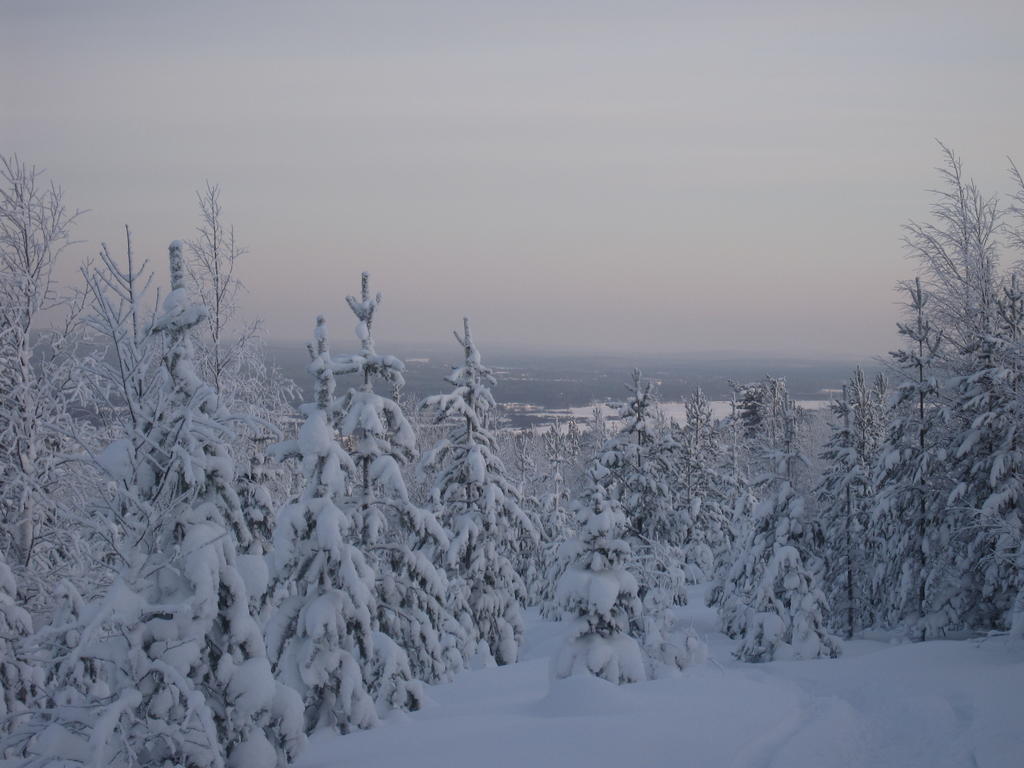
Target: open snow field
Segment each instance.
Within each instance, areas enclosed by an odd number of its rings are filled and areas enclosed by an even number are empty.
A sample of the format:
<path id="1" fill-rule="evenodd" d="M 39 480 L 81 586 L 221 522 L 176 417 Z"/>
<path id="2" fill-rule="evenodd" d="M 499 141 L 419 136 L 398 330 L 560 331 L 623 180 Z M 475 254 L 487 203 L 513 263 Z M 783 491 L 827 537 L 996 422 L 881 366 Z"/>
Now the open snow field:
<path id="1" fill-rule="evenodd" d="M 566 625 L 545 621 L 531 610 L 520 664 L 464 672 L 454 683 L 430 688 L 431 704 L 420 712 L 394 715 L 377 729 L 346 735 L 314 738 L 299 763 L 300 768 L 544 768 L 651 768 L 669 766 L 704 768 L 822 768 L 862 766 L 874 768 L 1021 768 L 1024 764 L 1024 648 L 1007 648 L 1005 638 L 900 644 L 858 639 L 845 644 L 841 659 L 747 664 L 731 659 L 735 642 L 718 633 L 716 613 L 703 605 L 703 588 L 690 590 L 690 603 L 679 615 L 708 641 L 712 660 L 671 678 L 618 687 L 592 677 L 549 680 L 549 659 L 562 640 Z"/>

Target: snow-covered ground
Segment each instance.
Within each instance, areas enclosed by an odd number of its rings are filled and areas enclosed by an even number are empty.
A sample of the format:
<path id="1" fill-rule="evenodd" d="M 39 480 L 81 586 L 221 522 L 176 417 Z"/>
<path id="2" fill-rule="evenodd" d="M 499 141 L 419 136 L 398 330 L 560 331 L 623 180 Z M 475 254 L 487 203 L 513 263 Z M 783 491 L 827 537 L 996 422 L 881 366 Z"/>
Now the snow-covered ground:
<path id="1" fill-rule="evenodd" d="M 531 611 L 521 663 L 512 666 L 464 672 L 454 683 L 430 688 L 431 704 L 419 713 L 394 715 L 377 729 L 344 736 L 314 738 L 299 763 L 300 768 L 546 768 L 633 768 L 679 766 L 698 768 L 819 768 L 864 766 L 874 768 L 1020 768 L 1024 763 L 1024 648 L 1008 648 L 1004 638 L 901 644 L 859 639 L 845 644 L 841 659 L 751 665 L 732 660 L 733 642 L 716 631 L 716 614 L 703 605 L 703 590 L 695 587 L 681 617 L 707 639 L 713 660 L 671 678 L 618 687 L 589 676 L 551 681 L 548 661 L 561 642 L 566 625 L 545 621 Z"/>

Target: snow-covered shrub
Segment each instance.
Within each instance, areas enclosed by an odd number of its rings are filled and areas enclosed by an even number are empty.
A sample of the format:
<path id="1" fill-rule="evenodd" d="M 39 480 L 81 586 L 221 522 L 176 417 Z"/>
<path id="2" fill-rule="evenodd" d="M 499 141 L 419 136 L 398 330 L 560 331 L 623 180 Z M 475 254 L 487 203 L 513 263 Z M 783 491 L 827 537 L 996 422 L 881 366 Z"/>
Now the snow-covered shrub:
<path id="1" fill-rule="evenodd" d="M 21 717 L 30 707 L 37 706 L 44 671 L 25 658 L 23 644 L 32 631 L 31 615 L 19 604 L 14 574 L 0 555 L 0 757 L 4 756 L 3 737 L 18 726 Z M 11 756 L 16 756 L 12 747 Z"/>

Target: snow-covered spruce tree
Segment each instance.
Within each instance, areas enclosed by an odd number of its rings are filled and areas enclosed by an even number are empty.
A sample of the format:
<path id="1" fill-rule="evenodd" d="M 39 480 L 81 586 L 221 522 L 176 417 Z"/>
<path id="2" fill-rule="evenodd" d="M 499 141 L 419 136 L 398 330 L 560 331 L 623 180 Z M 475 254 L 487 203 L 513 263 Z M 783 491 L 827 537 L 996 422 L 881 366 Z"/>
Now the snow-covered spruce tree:
<path id="1" fill-rule="evenodd" d="M 891 353 L 897 366 L 904 372 L 905 380 L 897 387 L 892 420 L 877 479 L 879 503 L 874 513 L 872 539 L 889 541 L 889 546 L 880 552 L 880 567 L 875 571 L 875 593 L 886 599 L 881 620 L 887 625 L 905 625 L 912 636 L 924 640 L 961 626 L 963 607 L 960 599 L 962 582 L 957 563 L 957 517 L 946 507 L 953 484 L 950 469 L 950 439 L 944 418 L 942 382 L 936 368 L 943 338 L 931 323 L 928 314 L 929 295 L 918 280 L 906 285 L 908 322 L 899 323 L 899 332 L 907 341 L 905 348 Z"/>
<path id="2" fill-rule="evenodd" d="M 558 582 L 556 598 L 565 616 L 573 619 L 573 630 L 565 645 L 552 660 L 555 677 L 566 677 L 576 674 L 592 674 L 617 684 L 640 681 L 645 678 L 644 658 L 639 644 L 631 632 L 640 624 L 641 603 L 637 595 L 638 583 L 628 569 L 631 558 L 629 545 L 621 538 L 626 521 L 619 504 L 600 481 L 608 469 L 596 463 L 589 468 L 585 488 L 574 504 L 579 526 L 578 537 L 566 543 L 564 550 L 571 560 Z"/>
<path id="3" fill-rule="evenodd" d="M 598 455 L 609 437 L 609 432 L 603 406 L 598 405 L 593 408 L 589 425 L 585 437 L 581 454 L 590 459 Z"/>
<path id="4" fill-rule="evenodd" d="M 102 598 L 87 605 L 79 630 L 63 634 L 70 645 L 55 659 L 48 689 L 60 690 L 74 684 L 83 660 L 90 659 L 101 669 L 102 689 L 81 692 L 86 705 L 42 709 L 25 744 L 26 755 L 38 762 L 62 761 L 63 765 L 159 766 L 271 768 L 288 764 L 304 742 L 299 696 L 274 680 L 259 627 L 250 614 L 245 583 L 237 567 L 237 548 L 250 540 L 235 489 L 234 465 L 225 445 L 228 418 L 214 393 L 198 378 L 193 365 L 190 332 L 204 317 L 204 307 L 189 302 L 180 241 L 170 246 L 171 288 L 153 328 L 165 339 L 159 388 L 148 402 L 138 430 L 117 441 L 101 464 L 111 477 L 110 498 L 96 512 L 108 514 L 117 533 L 118 576 Z"/>
<path id="5" fill-rule="evenodd" d="M 602 449 L 599 460 L 608 470 L 607 482 L 613 483 L 627 521 L 626 535 L 636 559 L 641 598 L 645 607 L 645 616 L 656 617 L 670 606 L 686 604 L 684 554 L 680 547 L 684 542 L 685 532 L 681 531 L 672 493 L 674 444 L 660 427 L 657 402 L 651 382 L 643 378 L 639 369 L 634 369 L 631 383 L 626 386 L 630 396 L 621 407 L 619 415 L 622 425 L 619 432 L 611 437 Z"/>
<path id="6" fill-rule="evenodd" d="M 988 631 L 1008 629 L 1014 625 L 1014 614 L 1022 608 L 1017 599 L 1024 585 L 1022 580 L 1024 529 L 1021 504 L 1024 499 L 1024 435 L 1019 430 L 1024 414 L 1024 296 L 1014 274 L 997 302 L 998 324 L 979 360 L 978 371 L 953 380 L 957 409 L 964 423 L 955 441 L 954 469 L 960 482 L 951 495 L 950 504 L 968 516 L 961 525 L 962 553 L 964 623 L 969 627 Z"/>
<path id="7" fill-rule="evenodd" d="M 725 427 L 729 434 L 730 452 L 727 476 L 733 505 L 731 510 L 733 547 L 728 557 L 728 568 L 718 570 L 711 596 L 713 604 L 722 605 L 727 585 L 733 577 L 730 573 L 742 560 L 742 548 L 749 543 L 756 502 L 771 491 L 771 479 L 777 475 L 777 455 L 783 450 L 788 428 L 787 423 L 793 414 L 794 408 L 784 379 L 766 376 L 760 380 L 745 384 L 731 383 L 733 391 L 733 409 Z"/>
<path id="8" fill-rule="evenodd" d="M 959 157 L 942 145 L 944 163 L 928 222 L 911 222 L 905 227 L 907 252 L 920 264 L 920 288 L 928 297 L 928 325 L 942 341 L 928 357 L 928 378 L 936 385 L 926 398 L 930 424 L 926 444 L 921 447 L 923 476 L 917 478 L 921 498 L 917 501 L 922 532 L 910 535 L 923 543 L 900 577 L 889 571 L 882 574 L 899 585 L 890 620 L 909 624 L 918 637 L 936 636 L 957 628 L 993 629 L 1005 627 L 1013 596 L 1017 556 L 1012 529 L 1019 529 L 1013 502 L 1006 501 L 1015 484 L 1014 431 L 1002 432 L 1014 420 L 1005 411 L 1016 396 L 1003 382 L 1002 375 L 1015 369 L 1011 344 L 1005 344 L 1004 286 L 1013 280 L 999 277 L 1000 244 L 1020 247 L 1019 228 L 1004 219 L 1019 215 L 1019 205 L 1002 208 L 994 197 L 987 197 L 965 176 Z M 879 520 L 901 534 L 914 521 L 895 518 L 891 504 Z M 907 589 L 916 590 L 917 616 L 908 611 Z M 1020 200 L 1021 178 L 1010 164 Z M 904 366 L 912 379 L 915 367 L 911 361 Z M 920 583 L 910 584 L 914 573 L 920 573 Z"/>
<path id="9" fill-rule="evenodd" d="M 882 436 L 878 430 L 881 393 L 871 389 L 866 382 L 862 371 L 859 367 L 842 390 L 842 398 L 832 403 L 832 434 L 821 456 L 824 466 L 824 472 L 816 491 L 825 540 L 825 590 L 832 607 L 832 626 L 842 628 L 848 639 L 856 632 L 875 623 L 876 611 L 871 591 L 873 561 L 878 549 L 870 540 L 869 514 L 875 503 L 873 475 L 880 451 Z"/>
<path id="10" fill-rule="evenodd" d="M 741 643 L 735 654 L 740 660 L 755 662 L 776 659 L 801 659 L 838 656 L 840 644 L 826 629 L 827 602 L 814 571 L 806 565 L 814 556 L 821 534 L 815 523 L 807 518 L 803 498 L 795 492 L 792 482 L 795 464 L 802 460 L 797 451 L 795 406 L 789 401 L 783 408 L 783 431 L 768 495 L 757 505 L 754 520 L 747 539 L 737 550 L 737 562 L 731 571 L 725 597 L 719 609 L 723 630 L 732 637 L 741 637 Z"/>
<path id="11" fill-rule="evenodd" d="M 375 577 L 362 552 L 348 540 L 354 524 L 345 510 L 349 505 L 349 486 L 357 474 L 357 467 L 336 438 L 333 426 L 339 404 L 334 396 L 335 380 L 324 317 L 317 317 L 314 343 L 308 345 L 311 361 L 307 369 L 314 380 L 314 402 L 301 407 L 306 417 L 296 439 L 274 445 L 270 451 L 277 459 L 298 459 L 306 482 L 300 497 L 281 509 L 274 539 L 270 601 L 272 606 L 265 630 L 268 651 L 277 677 L 302 695 L 305 708 L 305 727 L 308 734 L 319 728 L 337 728 L 343 732 L 373 726 L 378 719 L 374 703 L 364 683 L 363 672 L 372 659 L 376 613 Z"/>
<path id="12" fill-rule="evenodd" d="M 448 611 L 446 575 L 433 564 L 444 556 L 449 538 L 431 508 L 422 508 L 412 504 L 400 469 L 415 458 L 416 443 L 414 430 L 396 402 L 374 391 L 377 378 L 398 392 L 404 384 L 404 363 L 393 356 L 377 354 L 374 344 L 373 320 L 382 296 L 370 294 L 368 273 L 362 273 L 360 297 L 347 296 L 347 301 L 356 318 L 360 352 L 334 359 L 336 374 L 357 376 L 359 384 L 349 388 L 338 403 L 338 428 L 349 445 L 349 453 L 357 468 L 350 511 L 355 526 L 353 532 L 377 573 L 378 619 L 380 630 L 374 646 L 374 662 L 366 677 L 379 704 L 394 708 L 417 709 L 423 694 L 417 679 L 432 682 L 442 680 L 461 668 L 461 627 Z"/>
<path id="13" fill-rule="evenodd" d="M 584 442 L 584 437 L 576 418 L 570 415 L 567 420 L 565 433 L 563 439 L 566 459 L 562 468 L 563 481 L 569 490 L 570 495 L 579 485 L 583 479 L 584 468 L 583 464 Z"/>
<path id="14" fill-rule="evenodd" d="M 253 535 L 252 541 L 247 552 L 257 555 L 266 555 L 271 551 L 274 529 L 276 522 L 273 506 L 273 498 L 268 488 L 277 473 L 273 467 L 265 449 L 259 449 L 248 458 L 246 470 L 239 474 L 238 482 L 240 499 L 244 516 Z"/>
<path id="15" fill-rule="evenodd" d="M 1007 619 L 1011 636 L 1018 642 L 1024 641 L 1024 523 L 1018 522 L 1016 530 L 1012 530 L 1013 520 L 1010 513 L 983 515 L 983 525 L 997 534 L 1008 546 L 996 546 L 995 552 L 1009 554 L 1015 546 L 1016 550 L 1013 560 L 1016 573 L 1017 593 Z M 1001 333 L 1007 347 L 1005 355 L 1011 362 L 1011 369 L 1015 372 L 1019 370 L 1024 351 L 1021 347 L 1024 341 L 1024 292 L 1015 273 L 1000 305 Z M 1010 245 L 1020 252 L 1024 252 L 1024 176 L 1011 160 L 1010 171 L 1016 187 L 1009 213 L 1015 218 L 1009 229 Z M 1013 389 L 1019 393 L 1019 386 Z"/>
<path id="16" fill-rule="evenodd" d="M 259 617 L 266 604 L 269 578 L 269 565 L 266 559 L 272 548 L 273 532 L 276 520 L 274 512 L 274 502 L 268 487 L 271 477 L 268 458 L 258 440 L 253 445 L 255 452 L 249 455 L 246 462 L 247 468 L 238 474 L 236 483 L 242 514 L 252 536 L 247 545 L 240 548 L 239 561 L 244 571 L 253 615 Z"/>
<path id="17" fill-rule="evenodd" d="M 542 442 L 533 427 L 512 432 L 510 446 L 512 467 L 523 494 L 532 493 L 537 482 L 539 446 Z"/>
<path id="18" fill-rule="evenodd" d="M 727 487 L 720 473 L 723 452 L 717 425 L 712 413 L 710 402 L 699 387 L 686 401 L 686 423 L 675 437 L 678 454 L 677 506 L 685 515 L 690 528 L 683 549 L 690 568 L 700 572 L 692 576 L 693 580 L 704 581 L 714 573 L 714 558 L 728 548 L 730 540 Z"/>
<path id="19" fill-rule="evenodd" d="M 686 581 L 690 583 L 699 583 L 705 580 L 713 564 L 711 551 L 703 543 L 696 530 L 696 515 L 700 510 L 700 500 L 694 503 L 693 499 L 684 499 L 685 494 L 681 486 L 680 478 L 684 475 L 683 427 L 674 419 L 666 420 L 660 412 L 655 425 L 657 440 L 652 454 L 660 459 L 664 469 L 665 482 L 670 494 L 674 527 L 671 538 L 672 545 L 679 553 L 675 559 L 680 565 Z"/>
<path id="20" fill-rule="evenodd" d="M 544 476 L 544 484 L 548 487 L 541 499 L 541 511 L 543 531 L 543 537 L 548 541 L 565 539 L 570 527 L 569 494 L 564 477 L 565 471 L 573 457 L 568 434 L 562 430 L 560 422 L 557 418 L 549 429 L 542 436 L 544 455 L 548 468 Z"/>
<path id="21" fill-rule="evenodd" d="M 874 523 L 878 500 L 877 477 L 892 416 L 891 403 L 887 377 L 879 372 L 869 386 L 858 369 L 850 384 L 851 403 L 853 407 L 852 418 L 857 456 L 864 469 L 864 513 L 861 518 L 865 527 L 863 547 L 864 557 L 867 567 L 864 581 L 861 588 L 867 596 L 863 601 L 863 626 L 875 626 L 879 624 L 885 600 L 873 590 L 873 586 L 877 581 L 874 575 L 880 571 L 879 565 L 889 544 L 888 538 L 882 538 Z"/>
<path id="22" fill-rule="evenodd" d="M 651 384 L 635 369 L 631 384 L 627 386 L 631 396 L 620 408 L 621 429 L 606 442 L 596 459 L 605 471 L 600 474 L 600 480 L 611 497 L 618 501 L 626 518 L 626 538 L 634 558 L 630 569 L 638 578 L 638 594 L 643 604 L 642 625 L 637 630 L 645 651 L 649 675 L 659 675 L 666 669 L 679 669 L 697 660 L 703 653 L 703 645 L 693 635 L 677 643 L 677 628 L 672 609 L 687 602 L 685 559 L 686 521 L 674 506 L 674 484 L 678 448 L 658 408 Z"/>
<path id="23" fill-rule="evenodd" d="M 956 344 L 943 344 L 945 368 L 957 374 L 949 382 L 949 426 L 954 429 L 951 465 L 955 484 L 949 498 L 947 516 L 953 517 L 960 558 L 954 565 L 962 575 L 959 601 L 964 626 L 985 631 L 1008 629 L 1022 635 L 1024 616 L 1024 524 L 1020 515 L 1022 453 L 1017 429 L 1024 407 L 1021 402 L 1021 336 L 1024 299 L 1017 270 L 1001 280 L 996 272 L 999 257 L 995 244 L 1002 233 L 1010 246 L 1024 251 L 1024 178 L 1011 160 L 1010 172 L 1017 188 L 1008 210 L 997 209 L 994 199 L 983 199 L 972 182 L 963 183 L 958 159 L 948 153 L 945 194 L 933 209 L 950 212 L 928 231 L 955 235 L 942 240 L 942 251 L 912 231 L 907 243 L 925 268 L 925 274 L 934 295 L 932 313 L 952 303 L 971 313 L 970 336 L 955 328 L 943 329 L 944 342 L 953 339 Z M 933 262 L 943 255 L 973 268 L 970 274 L 955 273 L 960 280 L 941 282 Z"/>
<path id="24" fill-rule="evenodd" d="M 420 406 L 434 410 L 436 422 L 449 424 L 449 433 L 424 459 L 424 466 L 437 468 L 434 496 L 452 536 L 447 560 L 457 586 L 462 590 L 479 640 L 499 665 L 516 662 L 523 633 L 522 605 L 526 597 L 525 586 L 511 563 L 524 531 L 535 546 L 540 537 L 520 505 L 519 492 L 496 453 L 496 440 L 488 428 L 488 416 L 496 406 L 491 390 L 496 382 L 489 368 L 483 365 L 466 318 L 462 335 L 454 334 L 464 353 L 464 361 L 445 378 L 454 387 L 450 393 L 428 397 Z"/>
<path id="25" fill-rule="evenodd" d="M 958 627 L 992 628 L 992 619 L 1001 612 L 986 593 L 983 559 L 991 562 L 987 543 L 978 547 L 979 512 L 988 495 L 985 478 L 972 472 L 993 448 L 985 438 L 1002 439 L 999 435 L 984 436 L 974 428 L 979 415 L 976 406 L 986 399 L 986 377 L 972 378 L 979 372 L 1000 366 L 995 339 L 998 331 L 999 279 L 999 246 L 1004 229 L 1005 212 L 994 197 L 986 197 L 964 173 L 960 159 L 949 148 L 942 146 L 944 165 L 939 170 L 942 182 L 935 192 L 929 222 L 911 222 L 905 227 L 908 254 L 920 264 L 921 286 L 929 298 L 928 320 L 942 340 L 929 363 L 938 387 L 932 399 L 941 408 L 941 432 L 933 430 L 934 443 L 948 448 L 944 470 L 949 494 L 941 505 L 929 505 L 928 513 L 941 520 L 941 550 L 929 549 L 925 590 L 930 593 L 926 633 L 939 634 Z"/>
<path id="26" fill-rule="evenodd" d="M 522 538 L 513 559 L 513 565 L 522 578 L 527 591 L 527 604 L 535 605 L 554 590 L 548 584 L 545 573 L 546 558 L 545 548 L 549 543 L 544 525 L 544 502 L 547 494 L 541 495 L 547 478 L 538 474 L 539 455 L 546 442 L 533 428 L 518 431 L 506 430 L 498 433 L 499 445 L 505 448 L 506 466 L 511 466 L 520 491 L 520 508 L 529 519 L 535 531 L 541 536 L 541 544 L 537 546 L 526 529 L 519 531 Z"/>
<path id="27" fill-rule="evenodd" d="M 736 385 L 734 385 L 730 415 L 723 420 L 722 429 L 725 439 L 725 447 L 720 468 L 720 476 L 723 482 L 727 502 L 722 511 L 726 515 L 727 539 L 725 545 L 715 553 L 715 567 L 711 587 L 707 594 L 706 601 L 709 606 L 719 606 L 726 597 L 725 591 L 738 549 L 746 542 L 757 501 L 755 494 L 756 479 L 752 474 L 748 440 L 738 406 Z"/>
<path id="28" fill-rule="evenodd" d="M 567 420 L 564 437 L 566 460 L 570 462 L 578 459 L 582 451 L 583 445 L 583 436 L 578 423 L 576 419 L 570 415 Z"/>
<path id="29" fill-rule="evenodd" d="M 857 593 L 864 583 L 863 569 L 865 569 L 863 504 L 855 504 L 855 493 L 858 500 L 864 495 L 862 469 L 856 450 L 854 428 L 852 422 L 853 406 L 850 401 L 849 384 L 843 383 L 841 397 L 830 402 L 831 420 L 829 424 L 831 435 L 822 452 L 823 472 L 816 493 L 825 537 L 826 581 L 825 588 L 834 610 L 835 623 L 841 623 L 847 639 L 851 639 L 859 620 Z"/>
<path id="30" fill-rule="evenodd" d="M 745 437 L 763 446 L 779 446 L 783 440 L 788 416 L 789 400 L 785 379 L 766 376 L 761 380 L 741 385 L 733 384 L 737 416 L 743 427 Z"/>
<path id="31" fill-rule="evenodd" d="M 560 551 L 563 543 L 573 537 L 575 527 L 572 517 L 569 502 L 569 492 L 563 475 L 572 460 L 572 448 L 569 442 L 569 435 L 561 429 L 561 425 L 557 419 L 543 435 L 544 456 L 548 466 L 544 479 L 545 492 L 540 499 L 539 525 L 542 542 L 534 551 L 538 566 L 537 570 L 541 575 L 537 597 L 541 607 L 541 613 L 547 618 L 559 618 L 561 614 L 555 594 L 559 580 L 568 563 Z"/>

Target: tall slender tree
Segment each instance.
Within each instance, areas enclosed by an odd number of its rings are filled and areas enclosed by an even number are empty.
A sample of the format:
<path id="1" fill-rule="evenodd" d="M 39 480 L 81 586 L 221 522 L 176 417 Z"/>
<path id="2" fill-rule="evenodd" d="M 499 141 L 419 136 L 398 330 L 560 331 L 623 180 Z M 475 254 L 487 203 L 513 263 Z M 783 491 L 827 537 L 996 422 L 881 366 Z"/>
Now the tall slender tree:
<path id="1" fill-rule="evenodd" d="M 888 596 L 884 619 L 887 624 L 907 625 L 913 635 L 922 641 L 960 625 L 961 610 L 957 604 L 958 578 L 950 567 L 955 556 L 957 519 L 946 506 L 952 488 L 949 468 L 948 433 L 945 425 L 941 373 L 937 368 L 943 337 L 931 322 L 928 312 L 930 296 L 918 279 L 906 285 L 908 322 L 899 323 L 899 331 L 908 344 L 891 355 L 906 377 L 896 391 L 895 411 L 878 476 L 879 501 L 874 524 L 878 529 L 873 537 L 891 542 L 881 561 L 887 566 L 878 573 L 880 593 Z"/>
<path id="2" fill-rule="evenodd" d="M 543 483 L 546 488 L 539 501 L 539 511 L 536 522 L 541 538 L 541 546 L 528 548 L 537 565 L 530 569 L 538 575 L 537 597 L 541 605 L 541 614 L 554 619 L 560 618 L 561 614 L 555 594 L 559 580 L 567 564 L 561 549 L 565 541 L 573 537 L 575 527 L 570 508 L 570 496 L 564 475 L 571 463 L 575 449 L 568 433 L 562 430 L 560 422 L 557 418 L 542 438 L 545 459 L 549 468 L 544 476 Z"/>
<path id="3" fill-rule="evenodd" d="M 510 478 L 496 451 L 496 442 L 487 422 L 496 405 L 490 389 L 496 382 L 490 369 L 484 366 L 466 318 L 462 335 L 454 334 L 465 355 L 462 364 L 453 368 L 446 380 L 453 388 L 450 393 L 428 397 L 421 406 L 434 410 L 436 422 L 449 424 L 450 432 L 425 458 L 425 466 L 437 468 L 434 496 L 453 537 L 447 559 L 470 612 L 473 627 L 486 649 L 499 665 L 516 662 L 523 633 L 522 607 L 526 598 L 525 585 L 511 563 L 524 533 L 535 547 L 540 537 L 521 507 L 518 487 Z"/>
<path id="4" fill-rule="evenodd" d="M 950 496 L 951 513 L 960 516 L 961 561 L 964 620 L 967 626 L 990 631 L 1012 628 L 1015 614 L 1021 609 L 1016 599 L 1022 594 L 1024 557 L 1024 516 L 1020 513 L 1024 495 L 1024 436 L 1018 428 L 1024 418 L 1024 356 L 1024 297 L 1014 273 L 997 301 L 997 326 L 975 371 L 951 381 L 956 409 L 962 418 L 951 466 L 959 483 Z"/>
<path id="5" fill-rule="evenodd" d="M 723 452 L 719 430 L 711 409 L 711 404 L 702 390 L 698 387 L 686 400 L 686 420 L 675 439 L 678 449 L 677 507 L 685 517 L 689 531 L 683 548 L 689 569 L 695 571 L 690 580 L 704 581 L 713 574 L 716 553 L 721 553 L 729 544 L 729 531 L 727 486 L 720 473 Z"/>
<path id="6" fill-rule="evenodd" d="M 672 455 L 675 445 L 663 439 L 664 430 L 659 429 L 657 402 L 652 383 L 635 368 L 628 390 L 629 396 L 620 409 L 621 428 L 603 447 L 599 460 L 608 470 L 605 482 L 614 487 L 627 521 L 626 535 L 637 559 L 640 594 L 645 606 L 645 613 L 652 617 L 662 614 L 666 608 L 687 603 L 682 545 L 687 531 L 681 530 L 672 492 Z"/>
<path id="7" fill-rule="evenodd" d="M 873 565 L 883 542 L 871 540 L 870 511 L 876 502 L 873 474 L 880 454 L 882 434 L 878 428 L 883 419 L 881 408 L 884 391 L 879 389 L 885 381 L 880 379 L 872 390 L 868 385 L 860 367 L 842 389 L 842 398 L 832 403 L 832 434 L 822 453 L 824 472 L 816 490 L 817 499 L 825 533 L 826 562 L 825 587 L 833 609 L 833 626 L 842 627 L 848 639 L 856 632 L 876 622 L 876 607 L 871 590 Z"/>
<path id="8" fill-rule="evenodd" d="M 388 385 L 397 393 L 404 384 L 404 363 L 394 356 L 378 354 L 372 329 L 381 294 L 371 295 L 368 273 L 363 272 L 360 297 L 348 296 L 346 301 L 358 320 L 356 332 L 361 347 L 357 353 L 335 359 L 335 373 L 356 377 L 357 385 L 350 387 L 338 402 L 338 427 L 358 470 L 353 490 L 352 509 L 355 536 L 369 556 L 378 576 L 378 620 L 382 631 L 375 646 L 375 670 L 367 676 L 378 700 L 388 702 L 390 707 L 418 708 L 423 693 L 409 681 L 400 682 L 405 665 L 416 678 L 436 683 L 461 667 L 461 659 L 455 649 L 462 641 L 450 634 L 461 626 L 446 612 L 446 575 L 434 565 L 448 547 L 448 535 L 431 509 L 412 504 L 401 469 L 416 457 L 416 434 L 396 401 L 374 391 L 375 381 Z"/>
<path id="9" fill-rule="evenodd" d="M 318 316 L 313 343 L 308 346 L 311 361 L 308 370 L 314 381 L 314 402 L 302 407 L 306 418 L 296 439 L 276 444 L 271 451 L 277 459 L 293 458 L 300 462 L 305 482 L 301 496 L 281 509 L 273 547 L 274 565 L 270 599 L 273 607 L 265 629 L 268 653 L 278 677 L 303 696 L 305 729 L 308 734 L 319 728 L 335 728 L 345 732 L 374 725 L 378 716 L 363 676 L 372 659 L 376 620 L 375 575 L 361 551 L 349 540 L 354 524 L 348 513 L 349 488 L 357 473 L 356 465 L 336 438 L 333 426 L 339 405 L 335 395 L 334 365 L 329 352 L 326 321 Z"/>

